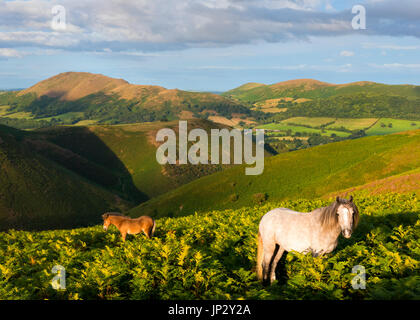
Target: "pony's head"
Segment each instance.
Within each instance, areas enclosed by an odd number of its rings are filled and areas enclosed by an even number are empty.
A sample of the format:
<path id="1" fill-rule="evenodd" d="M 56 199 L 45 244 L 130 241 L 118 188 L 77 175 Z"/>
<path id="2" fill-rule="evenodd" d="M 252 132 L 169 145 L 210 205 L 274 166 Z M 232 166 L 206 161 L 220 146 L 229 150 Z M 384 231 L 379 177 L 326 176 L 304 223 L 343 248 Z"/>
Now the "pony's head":
<path id="1" fill-rule="evenodd" d="M 353 196 L 350 196 L 349 200 L 337 197 L 335 202 L 326 208 L 321 218 L 322 225 L 326 226 L 332 229 L 339 226 L 341 230 L 342 235 L 346 238 L 350 238 L 354 229 L 355 229 L 358 223 L 359 217 L 359 212 L 357 207 L 353 201 Z"/>
<path id="2" fill-rule="evenodd" d="M 110 214 L 108 213 L 106 213 L 102 215 L 103 220 L 104 222 L 103 227 L 106 232 L 110 224 L 110 218 L 109 220 Z"/>
<path id="3" fill-rule="evenodd" d="M 358 210 L 356 206 L 353 202 L 353 196 L 350 196 L 349 200 L 343 199 L 339 197 L 336 198 L 337 207 L 337 211 L 336 213 L 339 226 L 340 224 L 342 235 L 346 238 L 350 238 L 354 229 L 358 223 L 359 215 Z"/>

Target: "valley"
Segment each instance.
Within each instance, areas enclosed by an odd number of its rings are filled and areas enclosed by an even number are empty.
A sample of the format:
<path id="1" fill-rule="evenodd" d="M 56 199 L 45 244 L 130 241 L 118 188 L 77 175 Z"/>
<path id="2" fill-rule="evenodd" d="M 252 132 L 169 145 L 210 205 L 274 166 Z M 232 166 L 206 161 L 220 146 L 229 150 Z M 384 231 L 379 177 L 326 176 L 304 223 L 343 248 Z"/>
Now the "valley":
<path id="1" fill-rule="evenodd" d="M 0 299 L 359 299 L 419 299 L 419 264 L 420 120 L 419 87 L 407 85 L 391 86 L 367 82 L 335 85 L 309 79 L 292 80 L 272 85 L 251 83 L 218 95 L 166 89 L 158 86 L 131 85 L 126 81 L 88 73 L 63 73 L 20 91 L 0 92 Z M 330 204 L 338 195 L 347 198 L 352 194 L 361 214 L 360 224 L 350 239 L 340 237 L 337 249 L 325 258 L 289 252 L 281 278 L 270 287 L 263 286 L 255 276 L 256 238 L 259 220 L 268 211 L 279 206 L 305 212 Z M 163 128 L 171 128 L 179 139 L 179 120 L 188 120 L 188 129 L 203 128 L 209 136 L 212 129 L 265 129 L 264 171 L 261 175 L 247 176 L 244 172 L 247 165 L 224 165 L 158 164 L 156 133 Z M 123 244 L 116 228 L 103 231 L 101 215 L 110 210 L 134 217 L 149 215 L 156 219 L 156 233 L 153 239 L 130 235 Z M 366 290 L 355 290 L 351 285 L 354 265 L 365 265 L 368 274 Z M 54 265 L 64 266 L 67 276 L 67 290 L 55 290 L 50 286 Z"/>

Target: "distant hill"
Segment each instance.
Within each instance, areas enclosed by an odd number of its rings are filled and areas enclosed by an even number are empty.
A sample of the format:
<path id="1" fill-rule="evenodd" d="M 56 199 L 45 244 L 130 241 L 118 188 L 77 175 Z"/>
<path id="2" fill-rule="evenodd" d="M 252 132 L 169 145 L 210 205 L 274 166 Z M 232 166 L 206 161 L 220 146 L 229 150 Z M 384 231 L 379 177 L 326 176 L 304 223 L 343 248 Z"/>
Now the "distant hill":
<path id="1" fill-rule="evenodd" d="M 199 179 L 144 203 L 128 212 L 132 216 L 137 216 L 141 214 L 151 214 L 155 216 L 172 216 L 192 214 L 196 211 L 203 211 L 216 209 L 235 208 L 257 204 L 266 200 L 271 201 L 302 198 L 317 198 L 335 191 L 357 186 L 413 170 L 420 166 L 420 130 L 382 136 L 375 136 L 329 144 L 275 156 L 265 159 L 265 168 L 263 174 L 256 176 L 245 176 L 243 166 L 238 166 L 220 173 L 216 173 Z"/>
<path id="2" fill-rule="evenodd" d="M 420 86 L 410 85 L 389 85 L 366 81 L 362 81 L 344 84 L 333 84 L 312 79 L 297 79 L 277 83 L 269 85 L 254 83 L 249 83 L 223 93 L 222 96 L 229 97 L 245 102 L 252 103 L 265 100 L 285 97 L 304 98 L 326 98 L 339 95 L 362 93 L 373 95 L 380 94 L 385 94 L 415 98 L 420 98 Z"/>
<path id="3" fill-rule="evenodd" d="M 113 124 L 165 120 L 197 118 L 205 118 L 207 114 L 226 116 L 241 115 L 246 117 L 250 116 L 251 111 L 240 103 L 213 93 L 201 92 L 191 92 L 174 89 L 167 89 L 159 86 L 131 84 L 122 79 L 115 79 L 102 75 L 83 72 L 65 72 L 40 82 L 25 90 L 14 92 L 6 92 L 0 95 L 0 106 L 9 106 L 8 113 L 24 112 L 29 113 L 31 119 L 45 119 L 49 120 L 53 117 L 65 117 L 69 124 L 84 120 L 88 120 L 100 123 Z"/>
<path id="4" fill-rule="evenodd" d="M 312 79 L 296 79 L 268 85 L 259 83 L 249 83 L 220 94 L 205 92 L 193 92 L 150 85 L 133 85 L 122 79 L 115 79 L 103 75 L 84 72 L 66 72 L 44 80 L 27 89 L 19 91 L 0 92 L 0 123 L 6 125 L 24 129 L 31 129 L 60 124 L 117 124 L 199 118 L 236 126 L 252 125 L 259 123 L 282 120 L 293 117 L 323 117 L 360 118 L 383 117 L 401 119 L 420 120 L 420 86 L 408 85 L 388 85 L 366 81 L 362 81 L 345 84 L 333 84 Z"/>
<path id="5" fill-rule="evenodd" d="M 332 84 L 311 79 L 297 79 L 268 85 L 251 83 L 244 85 L 221 94 L 224 96 L 249 105 L 254 109 L 262 108 L 262 112 L 270 112 L 277 115 L 278 120 L 299 116 L 314 117 L 341 117 L 354 118 L 387 117 L 402 119 L 420 119 L 420 86 L 408 85 L 389 85 L 366 81 L 355 82 L 346 84 Z"/>

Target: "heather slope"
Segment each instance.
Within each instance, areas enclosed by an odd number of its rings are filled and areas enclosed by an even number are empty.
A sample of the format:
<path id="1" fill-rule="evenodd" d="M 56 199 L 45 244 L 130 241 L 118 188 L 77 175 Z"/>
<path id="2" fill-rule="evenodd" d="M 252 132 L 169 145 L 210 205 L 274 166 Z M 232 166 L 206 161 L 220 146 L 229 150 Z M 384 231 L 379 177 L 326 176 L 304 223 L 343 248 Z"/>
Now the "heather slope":
<path id="1" fill-rule="evenodd" d="M 306 198 L 316 198 L 332 192 L 360 185 L 418 168 L 420 164 L 420 130 L 397 134 L 369 137 L 353 140 L 349 140 L 278 155 L 265 159 L 265 168 L 263 174 L 256 176 L 245 176 L 244 166 L 235 167 L 226 171 L 201 178 L 156 198 L 152 199 L 129 211 L 132 216 L 148 213 L 158 216 L 173 215 L 186 215 L 211 209 L 238 208 L 267 200 L 276 200 Z"/>

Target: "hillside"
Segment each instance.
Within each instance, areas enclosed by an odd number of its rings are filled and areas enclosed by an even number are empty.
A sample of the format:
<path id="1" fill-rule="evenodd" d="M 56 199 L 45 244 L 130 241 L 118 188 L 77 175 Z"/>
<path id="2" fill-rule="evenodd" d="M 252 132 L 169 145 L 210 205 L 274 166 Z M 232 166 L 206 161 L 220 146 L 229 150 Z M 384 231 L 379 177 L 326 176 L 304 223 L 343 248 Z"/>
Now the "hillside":
<path id="1" fill-rule="evenodd" d="M 334 196 L 339 195 L 342 197 L 346 197 L 351 194 L 357 193 L 362 194 L 376 195 L 390 193 L 399 193 L 420 192 L 420 166 L 419 168 L 412 170 L 396 175 L 373 181 L 368 183 L 343 190 L 337 191 L 323 196 L 323 198 L 330 198 Z"/>
<path id="2" fill-rule="evenodd" d="M 52 159 L 59 161 L 65 166 L 108 188 L 113 188 L 127 194 L 134 193 L 134 200 L 140 202 L 164 193 L 195 179 L 227 168 L 230 165 L 160 165 L 156 160 L 156 150 L 159 145 L 155 140 L 158 130 L 164 128 L 172 128 L 177 134 L 178 126 L 178 121 L 160 122 L 135 124 L 95 126 L 83 127 L 65 126 L 41 129 L 32 133 L 37 137 L 51 142 L 60 147 L 70 151 L 80 157 L 75 159 L 74 163 L 67 157 L 61 160 L 60 154 L 50 154 Z M 226 126 L 218 125 L 205 120 L 196 119 L 188 121 L 188 129 L 201 128 L 209 132 L 211 128 L 227 128 Z"/>
<path id="3" fill-rule="evenodd" d="M 65 178 L 66 174 L 72 176 L 75 181 L 83 181 L 99 194 L 93 197 L 89 191 L 78 201 L 73 201 L 78 194 L 70 194 L 66 191 L 57 198 L 66 197 L 66 214 L 73 212 L 76 217 L 83 212 L 85 216 L 82 226 L 96 222 L 99 214 L 107 210 L 123 211 L 140 203 L 169 191 L 203 176 L 224 170 L 232 165 L 160 165 L 156 160 L 156 150 L 159 144 L 155 140 L 156 132 L 162 128 L 172 128 L 177 133 L 178 122 L 165 122 L 104 126 L 63 126 L 47 128 L 31 131 L 23 131 L 1 126 L 0 133 L 3 141 L 10 141 L 10 145 L 3 142 L 0 146 L 4 152 L 5 161 L 10 161 L 9 165 L 22 164 L 13 169 L 14 174 L 9 174 L 7 170 L 3 171 L 0 181 L 4 188 L 0 193 L 0 199 L 5 201 L 4 208 L 0 207 L 0 212 L 5 219 L 14 215 L 28 216 L 28 222 L 33 214 L 35 220 L 40 219 L 37 223 L 33 222 L 35 228 L 48 227 L 72 227 L 80 225 L 76 219 L 74 224 L 54 216 L 48 224 L 41 216 L 53 214 L 55 203 L 53 189 L 62 190 L 70 178 Z M 32 186 L 32 179 L 39 180 L 38 173 L 46 183 L 54 185 L 50 190 L 52 194 L 45 198 L 40 197 L 43 209 L 35 205 L 35 198 L 30 197 L 21 199 L 20 193 L 31 193 L 27 190 L 7 191 L 7 184 L 26 186 L 26 176 L 29 185 L 34 189 L 34 193 L 42 193 L 43 186 L 34 181 Z M 199 127 L 208 131 L 212 128 L 226 128 L 204 120 L 195 119 L 188 122 L 189 130 Z M 31 226 L 21 219 L 12 224 L 0 220 L 0 230 L 11 226 L 18 228 Z M 15 161 L 8 158 L 19 151 L 19 160 Z M 42 160 L 30 164 L 31 154 Z M 47 172 L 50 162 L 52 167 L 50 176 Z M 105 200 L 99 205 L 101 197 Z M 266 156 L 272 155 L 266 151 Z M 109 196 L 113 200 L 108 202 Z M 59 201 L 57 207 L 62 206 Z M 80 210 L 81 205 L 84 209 Z"/>
<path id="4" fill-rule="evenodd" d="M 129 207 L 128 203 L 109 191 L 69 171 L 40 155 L 33 152 L 32 148 L 23 142 L 24 138 L 23 133 L 0 125 L 0 231 L 10 228 L 35 229 L 82 226 L 97 220 L 97 216 L 106 210 L 123 210 Z"/>
<path id="5" fill-rule="evenodd" d="M 167 89 L 159 86 L 145 85 L 135 85 L 121 79 L 115 79 L 102 75 L 83 72 L 65 72 L 42 81 L 25 90 L 0 94 L 0 106 L 9 106 L 2 112 L 4 117 L 14 118 L 26 112 L 25 120 L 51 121 L 53 117 L 60 119 L 67 124 L 72 124 L 85 120 L 107 124 L 140 122 L 197 117 L 195 118 L 205 117 L 206 113 L 223 116 L 229 116 L 236 114 L 248 117 L 252 112 L 241 104 L 216 94 L 200 92 L 191 92 L 174 89 Z"/>
<path id="6" fill-rule="evenodd" d="M 338 142 L 270 157 L 265 159 L 265 168 L 263 174 L 256 176 L 245 176 L 243 166 L 235 167 L 222 173 L 218 173 L 204 177 L 144 203 L 128 212 L 132 216 L 137 216 L 143 214 L 150 214 L 156 216 L 175 216 L 192 214 L 196 211 L 205 211 L 211 209 L 237 208 L 263 202 L 267 199 L 271 201 L 302 198 L 316 198 L 332 192 L 363 184 L 418 168 L 420 164 L 420 130 L 391 135 L 375 136 Z"/>
<path id="7" fill-rule="evenodd" d="M 315 258 L 311 256 L 289 252 L 281 265 L 279 281 L 270 286 L 264 286 L 258 281 L 254 270 L 256 262 L 256 236 L 260 219 L 268 211 L 277 207 L 286 207 L 305 212 L 330 204 L 332 200 L 305 200 L 276 202 L 234 210 L 210 211 L 203 214 L 177 218 L 157 218 L 155 237 L 147 240 L 143 235 L 129 236 L 124 244 L 117 230 L 112 226 L 106 233 L 100 224 L 90 228 L 36 232 L 11 231 L 0 233 L 0 299 L 68 299 L 72 300 L 109 299 L 198 299 L 318 299 L 348 300 L 419 299 L 420 204 L 415 194 L 401 195 L 387 195 L 354 197 L 361 214 L 360 223 L 350 239 L 339 237 L 338 247 L 331 253 L 323 257 Z M 56 265 L 62 265 L 66 271 L 66 290 L 55 290 L 51 287 L 52 269 Z M 355 275 L 352 269 L 356 264 L 366 267 L 366 290 L 356 290 L 352 288 L 352 280 Z"/>

